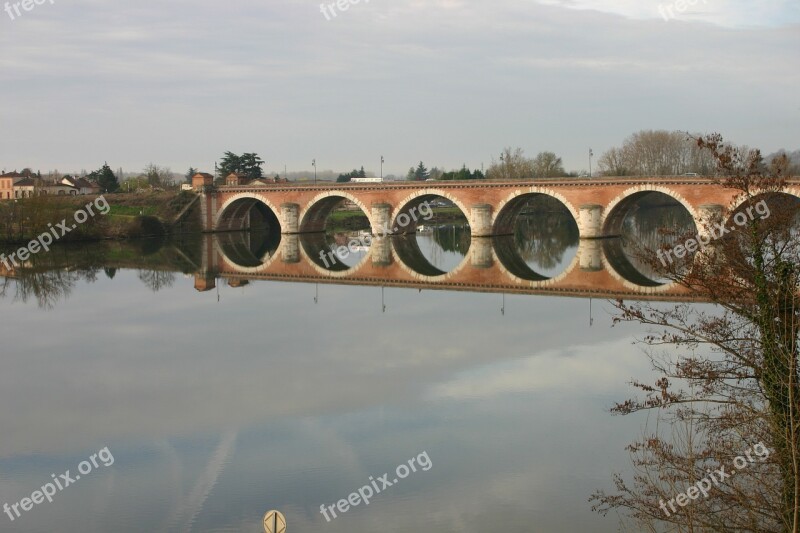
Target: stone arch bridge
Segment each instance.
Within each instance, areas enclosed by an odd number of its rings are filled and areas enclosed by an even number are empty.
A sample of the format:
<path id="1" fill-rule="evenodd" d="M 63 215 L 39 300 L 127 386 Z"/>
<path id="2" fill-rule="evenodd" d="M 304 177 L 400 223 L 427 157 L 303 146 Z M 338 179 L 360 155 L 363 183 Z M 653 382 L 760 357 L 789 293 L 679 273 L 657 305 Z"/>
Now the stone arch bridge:
<path id="1" fill-rule="evenodd" d="M 652 178 L 632 177 L 626 178 L 569 179 L 506 182 L 489 180 L 452 182 L 393 182 L 361 184 L 331 183 L 312 185 L 281 184 L 252 186 L 240 185 L 213 187 L 207 175 L 206 181 L 195 179 L 195 190 L 201 193 L 200 206 L 204 231 L 210 232 L 239 231 L 249 229 L 258 220 L 280 228 L 281 234 L 300 234 L 324 231 L 327 217 L 340 202 L 347 200 L 359 207 L 369 219 L 373 234 L 411 233 L 416 229 L 417 210 L 428 200 L 439 197 L 449 200 L 461 210 L 469 223 L 473 238 L 513 234 L 515 220 L 530 198 L 541 196 L 553 198 L 565 206 L 577 223 L 581 239 L 593 239 L 619 235 L 622 222 L 631 206 L 644 195 L 654 192 L 663 193 L 683 205 L 693 218 L 700 233 L 708 217 L 734 207 L 736 192 L 707 179 L 690 177 Z M 800 197 L 800 184 L 795 179 L 791 193 Z"/>

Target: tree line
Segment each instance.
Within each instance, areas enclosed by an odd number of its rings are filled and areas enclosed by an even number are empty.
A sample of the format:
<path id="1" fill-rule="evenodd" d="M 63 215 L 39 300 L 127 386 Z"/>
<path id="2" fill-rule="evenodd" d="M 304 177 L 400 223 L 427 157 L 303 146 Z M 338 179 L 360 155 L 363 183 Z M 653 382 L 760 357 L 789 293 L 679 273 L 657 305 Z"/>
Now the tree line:
<path id="1" fill-rule="evenodd" d="M 629 136 L 620 147 L 614 147 L 605 152 L 598 160 L 599 169 L 604 176 L 657 176 L 695 174 L 702 176 L 715 176 L 719 169 L 713 153 L 698 146 L 696 137 L 685 132 L 678 132 L 663 130 L 643 130 Z M 800 151 L 787 154 L 784 149 L 774 154 L 762 156 L 759 171 L 766 172 L 769 164 L 782 155 L 787 155 L 788 165 L 787 171 L 791 174 L 800 174 Z M 752 150 L 746 146 L 736 146 L 740 153 L 745 154 Z"/>

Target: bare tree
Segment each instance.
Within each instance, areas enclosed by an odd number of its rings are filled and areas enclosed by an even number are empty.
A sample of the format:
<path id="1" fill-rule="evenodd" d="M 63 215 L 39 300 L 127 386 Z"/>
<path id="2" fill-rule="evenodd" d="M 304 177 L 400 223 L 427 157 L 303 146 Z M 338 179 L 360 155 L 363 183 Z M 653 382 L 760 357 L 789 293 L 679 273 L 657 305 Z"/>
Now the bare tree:
<path id="1" fill-rule="evenodd" d="M 562 177 L 566 175 L 563 165 L 562 159 L 552 152 L 546 151 L 544 152 L 540 152 L 532 161 L 533 176 L 536 178 L 543 178 Z"/>
<path id="2" fill-rule="evenodd" d="M 618 404 L 612 412 L 623 414 L 655 410 L 661 426 L 629 446 L 636 471 L 632 483 L 616 476 L 616 493 L 597 492 L 593 498 L 596 511 L 618 510 L 649 530 L 721 531 L 796 532 L 800 529 L 800 395 L 797 340 L 800 333 L 800 241 L 797 230 L 798 200 L 786 196 L 786 162 L 779 160 L 766 168 L 758 150 L 744 151 L 724 143 L 719 135 L 696 139 L 697 147 L 712 154 L 720 174 L 719 183 L 738 192 L 736 207 L 703 224 L 701 231 L 708 243 L 705 247 L 691 246 L 697 251 L 663 261 L 675 237 L 686 244 L 693 235 L 672 235 L 665 229 L 665 243 L 660 249 L 639 249 L 639 259 L 664 277 L 691 290 L 693 294 L 716 305 L 710 308 L 617 302 L 617 322 L 638 322 L 649 326 L 653 332 L 643 339 L 659 379 L 653 384 L 633 382 L 643 395 Z M 720 467 L 736 474 L 716 481 L 704 495 L 682 503 L 676 496 L 705 480 Z M 757 444 L 772 452 L 739 468 L 730 466 L 744 453 L 752 451 Z M 730 232 L 732 218 L 740 229 Z"/>
<path id="3" fill-rule="evenodd" d="M 507 146 L 501 153 L 497 162 L 493 157 L 492 162 L 488 170 L 488 177 L 492 179 L 515 180 L 530 179 L 534 178 L 533 162 L 524 156 L 524 151 L 520 148 L 513 149 Z"/>
<path id="4" fill-rule="evenodd" d="M 154 187 L 168 185 L 172 184 L 173 179 L 171 170 L 167 167 L 160 167 L 152 163 L 148 164 L 142 172 L 147 180 L 148 184 Z"/>
<path id="5" fill-rule="evenodd" d="M 602 173 L 607 176 L 627 176 L 631 171 L 626 167 L 626 163 L 623 149 L 617 148 L 611 148 L 602 155 L 598 161 L 599 166 Z"/>
<path id="6" fill-rule="evenodd" d="M 170 287 L 174 284 L 175 278 L 174 274 L 171 272 L 159 270 L 139 270 L 137 277 L 150 289 L 155 293 L 164 288 Z"/>
<path id="7" fill-rule="evenodd" d="M 642 175 L 646 176 L 677 175 L 688 173 L 696 173 L 702 175 L 713 175 L 717 165 L 711 153 L 698 146 L 688 134 L 680 132 L 671 132 L 664 130 L 647 130 L 635 133 L 625 140 L 622 147 L 610 149 L 599 158 L 600 169 L 607 175 Z"/>

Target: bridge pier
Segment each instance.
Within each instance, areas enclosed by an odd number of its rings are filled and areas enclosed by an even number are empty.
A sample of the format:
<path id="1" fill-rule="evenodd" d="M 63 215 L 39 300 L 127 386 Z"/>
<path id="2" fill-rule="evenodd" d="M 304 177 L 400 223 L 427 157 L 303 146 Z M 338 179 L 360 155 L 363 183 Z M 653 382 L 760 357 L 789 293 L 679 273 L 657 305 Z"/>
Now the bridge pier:
<path id="1" fill-rule="evenodd" d="M 580 214 L 578 222 L 580 239 L 597 239 L 603 237 L 602 220 L 603 207 L 595 204 L 588 204 L 580 206 Z"/>
<path id="2" fill-rule="evenodd" d="M 218 257 L 219 256 L 213 242 L 213 237 L 210 235 L 204 235 L 201 242 L 201 271 L 195 273 L 195 289 L 200 292 L 204 292 L 212 290 L 216 287 L 216 274 L 219 268 Z"/>
<path id="3" fill-rule="evenodd" d="M 217 196 L 215 192 L 203 189 L 200 193 L 200 199 L 199 206 L 203 232 L 211 233 L 216 231 L 214 224 L 214 218 L 216 214 L 217 206 Z"/>
<path id="4" fill-rule="evenodd" d="M 481 269 L 488 269 L 492 267 L 494 263 L 493 258 L 493 248 L 494 244 L 491 239 L 480 238 L 472 240 L 470 247 L 471 264 L 474 268 Z"/>
<path id="5" fill-rule="evenodd" d="M 299 234 L 299 218 L 300 206 L 295 203 L 283 203 L 280 207 L 281 211 L 280 216 L 281 233 L 285 234 Z"/>
<path id="6" fill-rule="evenodd" d="M 469 215 L 469 221 L 472 237 L 489 237 L 493 236 L 492 214 L 492 206 L 488 204 L 476 204 L 471 206 L 471 209 Z"/>
<path id="7" fill-rule="evenodd" d="M 283 263 L 290 264 L 295 264 L 300 262 L 300 243 L 298 234 L 292 234 L 290 235 L 286 235 L 282 237 L 281 248 L 281 259 Z"/>
<path id="8" fill-rule="evenodd" d="M 579 245 L 578 251 L 580 270 L 587 272 L 595 272 L 603 270 L 603 264 L 602 260 L 603 254 L 602 246 L 600 241 L 596 239 L 581 239 Z"/>
<path id="9" fill-rule="evenodd" d="M 698 207 L 699 220 L 695 221 L 699 238 L 711 240 L 714 233 L 713 223 L 722 223 L 722 216 L 724 212 L 724 208 L 722 205 L 714 204 L 705 204 Z"/>
<path id="10" fill-rule="evenodd" d="M 374 203 L 371 207 L 372 221 L 378 227 L 372 227 L 371 230 L 373 235 L 384 235 L 392 233 L 390 225 L 391 225 L 391 219 L 390 219 L 392 207 L 389 203 Z"/>
<path id="11" fill-rule="evenodd" d="M 390 239 L 385 236 L 375 236 L 372 240 L 371 247 L 372 265 L 379 267 L 385 267 L 392 264 L 391 243 Z"/>

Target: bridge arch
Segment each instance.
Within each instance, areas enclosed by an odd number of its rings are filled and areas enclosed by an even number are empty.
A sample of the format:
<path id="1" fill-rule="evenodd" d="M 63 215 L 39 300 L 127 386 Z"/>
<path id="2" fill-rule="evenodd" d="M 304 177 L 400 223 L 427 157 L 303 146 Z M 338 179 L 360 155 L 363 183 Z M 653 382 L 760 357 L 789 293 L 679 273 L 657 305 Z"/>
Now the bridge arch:
<path id="1" fill-rule="evenodd" d="M 445 190 L 434 188 L 426 188 L 414 191 L 398 202 L 390 216 L 391 224 L 389 233 L 411 233 L 415 232 L 420 220 L 419 214 L 416 221 L 410 212 L 413 208 L 417 208 L 423 203 L 437 197 L 445 198 L 457 206 L 465 218 L 470 221 L 470 211 L 460 198 Z M 411 222 L 402 228 L 398 222 L 398 217 L 404 213 L 409 216 Z M 384 228 L 373 228 L 381 230 Z"/>
<path id="2" fill-rule="evenodd" d="M 800 188 L 793 187 L 780 191 L 753 191 L 752 198 L 757 202 L 759 197 L 782 196 L 794 197 L 796 200 L 800 200 Z M 748 202 L 748 198 L 743 195 L 735 198 L 728 207 L 727 215 L 732 215 Z"/>
<path id="3" fill-rule="evenodd" d="M 494 235 L 509 235 L 514 233 L 514 227 L 516 219 L 524 207 L 528 200 L 537 196 L 545 196 L 555 199 L 567 208 L 578 226 L 581 233 L 579 212 L 572 203 L 564 196 L 552 189 L 535 186 L 524 189 L 517 189 L 501 201 L 495 210 L 492 225 Z"/>
<path id="4" fill-rule="evenodd" d="M 346 191 L 339 189 L 319 193 L 309 201 L 303 209 L 299 216 L 300 222 L 300 233 L 324 232 L 327 219 L 336 206 L 343 200 L 349 200 L 359 207 L 368 219 L 373 232 L 377 229 L 371 212 L 363 202 L 356 196 Z"/>
<path id="5" fill-rule="evenodd" d="M 698 213 L 692 204 L 681 195 L 675 191 L 667 187 L 654 185 L 640 185 L 626 190 L 611 201 L 603 211 L 600 224 L 603 236 L 614 236 L 620 234 L 623 221 L 628 213 L 629 208 L 638 200 L 647 194 L 657 192 L 670 197 L 682 205 L 691 215 L 696 227 L 700 226 L 700 218 Z"/>
<path id="6" fill-rule="evenodd" d="M 269 223 L 277 224 L 277 229 L 280 234 L 281 229 L 281 225 L 279 216 L 280 212 L 272 202 L 262 195 L 255 193 L 244 192 L 246 193 L 239 193 L 228 198 L 217 211 L 214 221 L 214 231 L 239 231 L 248 229 L 246 217 L 251 210 L 259 204 L 268 210 L 268 213 L 263 213 L 267 218 Z"/>
<path id="7" fill-rule="evenodd" d="M 686 228 L 687 232 L 696 235 L 702 226 L 702 218 L 698 211 L 683 195 L 668 187 L 656 185 L 644 184 L 627 189 L 608 204 L 600 220 L 600 226 L 603 236 L 618 238 L 603 240 L 603 259 L 605 267 L 616 279 L 630 289 L 635 289 L 644 293 L 653 294 L 670 289 L 674 282 L 664 277 L 662 272 L 648 262 L 647 253 L 664 245 L 671 245 L 664 235 L 655 235 L 655 243 L 643 234 L 625 238 L 624 223 L 628 215 L 637 202 L 654 193 L 671 199 L 683 208 L 690 218 L 693 229 Z"/>

